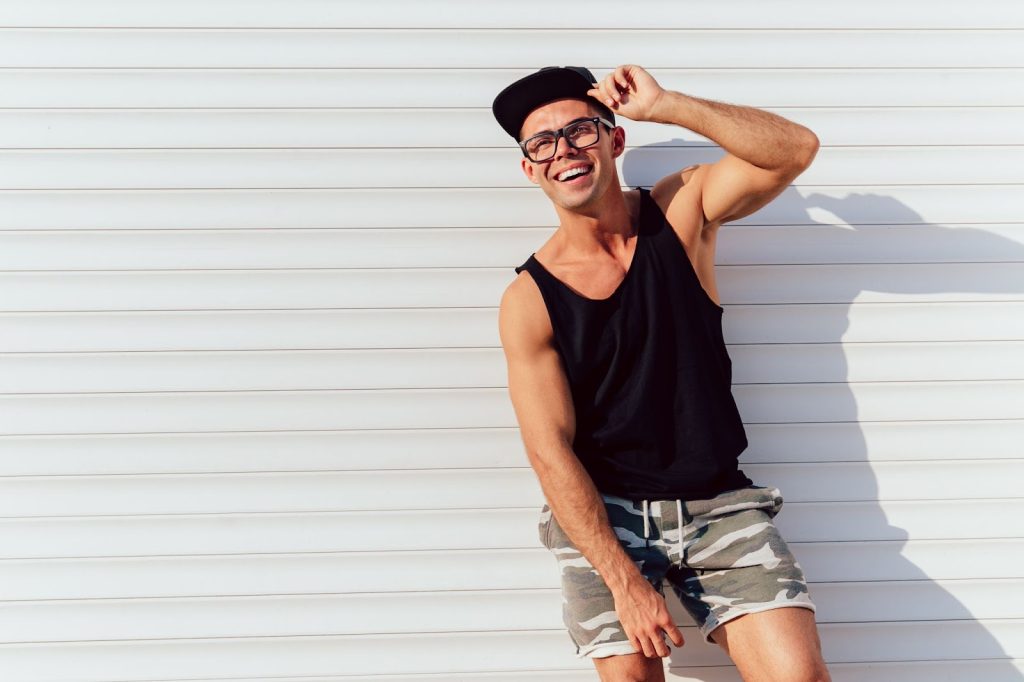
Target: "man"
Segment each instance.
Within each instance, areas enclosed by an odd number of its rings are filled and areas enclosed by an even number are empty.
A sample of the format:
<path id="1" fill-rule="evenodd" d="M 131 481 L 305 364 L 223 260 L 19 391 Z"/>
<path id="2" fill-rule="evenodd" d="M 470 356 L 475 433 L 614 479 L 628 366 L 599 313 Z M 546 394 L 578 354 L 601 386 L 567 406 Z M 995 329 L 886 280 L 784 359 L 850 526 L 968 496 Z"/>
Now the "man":
<path id="1" fill-rule="evenodd" d="M 562 574 L 563 618 L 579 657 L 591 657 L 602 680 L 664 680 L 665 634 L 678 646 L 685 644 L 666 607 L 662 583 L 666 578 L 707 639 L 727 651 L 746 682 L 818 682 L 831 680 L 821 655 L 813 604 L 801 569 L 771 521 L 783 504 L 779 489 L 756 485 L 737 468 L 737 455 L 748 445 L 731 392 L 731 364 L 723 341 L 714 266 L 715 239 L 721 224 L 749 215 L 778 195 L 813 162 L 819 141 L 809 129 L 764 111 L 703 100 L 663 89 L 641 66 L 623 64 L 599 83 L 583 67 L 546 67 L 506 87 L 491 107 L 498 122 L 521 146 L 523 173 L 549 197 L 559 218 L 559 228 L 521 267 L 500 301 L 499 328 L 508 366 L 509 390 L 526 450 L 546 498 L 538 529 L 542 543 L 557 557 Z M 625 130 L 614 123 L 616 113 L 633 120 L 682 125 L 718 143 L 727 153 L 715 163 L 690 165 L 659 180 L 651 189 L 621 190 L 615 161 L 625 150 Z"/>

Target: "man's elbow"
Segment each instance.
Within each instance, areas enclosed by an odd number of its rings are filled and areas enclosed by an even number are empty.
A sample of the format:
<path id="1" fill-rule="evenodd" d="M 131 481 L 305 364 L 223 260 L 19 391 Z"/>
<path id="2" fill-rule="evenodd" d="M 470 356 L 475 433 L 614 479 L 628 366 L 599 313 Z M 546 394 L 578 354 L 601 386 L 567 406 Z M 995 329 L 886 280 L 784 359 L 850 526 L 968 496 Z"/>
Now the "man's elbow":
<path id="1" fill-rule="evenodd" d="M 802 138 L 798 145 L 797 164 L 801 169 L 805 169 L 810 166 L 816 156 L 821 143 L 818 138 L 811 130 L 804 128 Z"/>
<path id="2" fill-rule="evenodd" d="M 537 443 L 527 443 L 525 448 L 528 459 L 532 467 L 539 473 L 551 468 L 561 468 L 564 464 L 567 455 L 574 455 L 571 443 L 559 437 L 554 439 L 549 438 Z"/>

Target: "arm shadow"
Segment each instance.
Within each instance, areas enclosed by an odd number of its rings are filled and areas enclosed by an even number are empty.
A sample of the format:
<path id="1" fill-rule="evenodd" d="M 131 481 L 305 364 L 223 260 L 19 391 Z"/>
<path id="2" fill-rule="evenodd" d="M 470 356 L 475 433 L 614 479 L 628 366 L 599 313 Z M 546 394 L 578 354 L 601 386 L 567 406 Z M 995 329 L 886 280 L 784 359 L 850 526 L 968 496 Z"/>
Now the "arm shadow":
<path id="1" fill-rule="evenodd" d="M 751 411 L 750 445 L 740 463 L 757 484 L 793 491 L 794 505 L 814 502 L 815 480 L 826 490 L 843 490 L 844 500 L 821 505 L 828 518 L 836 518 L 834 536 L 807 538 L 807 531 L 780 518 L 780 529 L 801 536 L 791 547 L 805 569 L 815 598 L 815 576 L 821 575 L 818 622 L 861 619 L 865 627 L 885 621 L 907 621 L 903 642 L 892 642 L 891 651 L 862 651 L 863 660 L 927 660 L 988 659 L 987 679 L 1024 680 L 990 624 L 1002 618 L 1020 618 L 1005 605 L 995 614 L 982 592 L 970 608 L 943 586 L 958 578 L 971 582 L 1016 575 L 1008 564 L 989 567 L 946 569 L 933 559 L 923 568 L 906 556 L 908 543 L 933 546 L 928 556 L 940 556 L 942 542 L 955 551 L 960 541 L 1013 542 L 982 527 L 975 536 L 954 530 L 949 538 L 931 534 L 921 538 L 889 521 L 885 510 L 914 501 L 882 500 L 865 430 L 886 422 L 885 417 L 861 415 L 843 339 L 850 328 L 850 312 L 858 302 L 895 303 L 904 301 L 943 306 L 949 301 L 962 301 L 947 320 L 914 338 L 912 322 L 902 326 L 904 336 L 870 339 L 885 342 L 971 341 L 975 330 L 955 312 L 990 301 L 1020 301 L 1024 292 L 1024 244 L 997 220 L 986 220 L 989 228 L 926 221 L 924 214 L 950 213 L 948 192 L 963 194 L 964 200 L 986 196 L 977 186 L 942 186 L 941 202 L 934 186 L 891 186 L 876 192 L 846 192 L 846 187 L 792 186 L 758 212 L 721 228 L 716 264 L 723 304 L 726 342 L 741 352 L 745 343 L 815 343 L 813 361 L 775 365 L 771 379 L 755 378 L 763 369 L 741 361 L 754 355 L 738 354 L 734 389 L 744 417 Z M 758 406 L 742 401 L 746 382 L 789 384 L 796 392 L 829 383 L 828 405 L 813 420 L 824 424 L 829 454 L 820 457 L 791 433 L 788 439 L 805 452 L 803 465 L 773 466 L 788 460 L 781 447 L 766 441 Z M 623 185 L 649 187 L 659 178 L 694 163 L 712 162 L 722 155 L 720 147 L 676 139 L 629 149 L 622 160 Z M 788 329 L 766 328 L 774 309 L 757 303 L 776 303 L 787 294 L 786 307 L 804 307 L 806 326 Z M 926 462 L 931 445 L 945 437 L 939 419 L 934 427 L 921 420 L 913 428 L 921 446 L 905 463 Z M 827 555 L 843 540 L 871 548 L 861 556 L 847 544 L 837 553 L 854 559 L 846 568 Z M 935 499 L 916 502 L 934 509 L 942 521 L 958 510 Z M 963 460 L 991 458 L 982 441 L 976 450 L 953 456 Z M 692 622 L 673 594 L 669 603 L 678 622 Z M 799 415 L 787 419 L 785 399 L 776 422 L 807 421 Z M 844 463 L 842 485 L 833 480 L 836 463 Z M 918 201 L 919 211 L 892 193 Z M 968 415 L 979 421 L 987 418 L 976 409 Z M 771 480 L 757 480 L 767 470 Z M 874 462 L 891 458 L 875 455 Z M 994 213 L 978 211 L 986 219 Z"/>

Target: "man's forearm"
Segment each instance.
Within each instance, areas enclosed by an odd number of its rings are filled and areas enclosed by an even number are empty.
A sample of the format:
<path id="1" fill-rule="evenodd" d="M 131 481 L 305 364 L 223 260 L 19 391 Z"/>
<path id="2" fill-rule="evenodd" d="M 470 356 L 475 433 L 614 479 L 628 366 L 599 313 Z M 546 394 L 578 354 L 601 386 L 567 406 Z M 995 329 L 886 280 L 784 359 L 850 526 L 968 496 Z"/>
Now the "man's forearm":
<path id="1" fill-rule="evenodd" d="M 532 462 L 549 505 L 563 531 L 584 556 L 596 569 L 614 594 L 621 592 L 634 580 L 645 580 L 637 567 L 622 547 L 610 524 L 603 501 L 592 480 L 571 448 L 565 447 L 563 451 L 547 453 L 543 458 L 535 457 Z"/>
<path id="2" fill-rule="evenodd" d="M 681 125 L 713 141 L 733 155 L 761 168 L 776 170 L 803 164 L 815 155 L 818 144 L 817 137 L 810 129 L 772 113 L 751 107 L 727 104 L 699 98 L 666 89 L 651 117 L 654 122 Z"/>

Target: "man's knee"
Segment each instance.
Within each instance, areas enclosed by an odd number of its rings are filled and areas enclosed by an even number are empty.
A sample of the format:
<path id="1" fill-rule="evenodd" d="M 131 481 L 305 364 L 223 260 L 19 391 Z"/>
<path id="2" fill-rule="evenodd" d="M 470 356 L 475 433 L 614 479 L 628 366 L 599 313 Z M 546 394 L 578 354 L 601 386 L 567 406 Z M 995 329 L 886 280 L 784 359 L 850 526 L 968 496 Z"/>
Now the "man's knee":
<path id="1" fill-rule="evenodd" d="M 769 674 L 755 679 L 767 682 L 831 682 L 831 678 L 824 661 L 819 657 L 809 657 L 805 655 L 785 658 L 777 662 Z"/>

